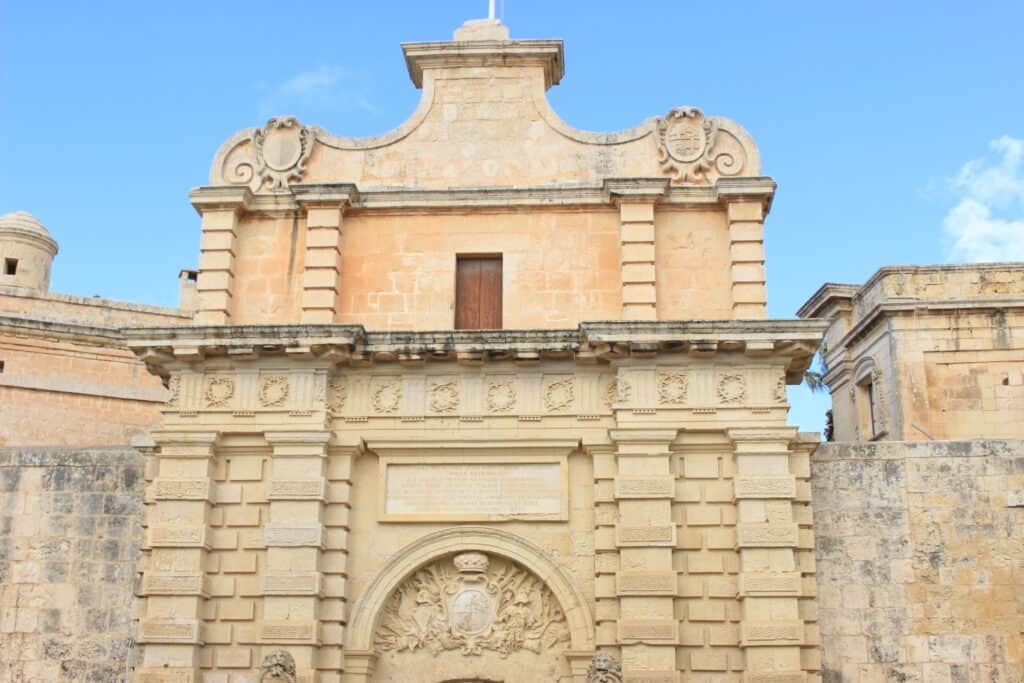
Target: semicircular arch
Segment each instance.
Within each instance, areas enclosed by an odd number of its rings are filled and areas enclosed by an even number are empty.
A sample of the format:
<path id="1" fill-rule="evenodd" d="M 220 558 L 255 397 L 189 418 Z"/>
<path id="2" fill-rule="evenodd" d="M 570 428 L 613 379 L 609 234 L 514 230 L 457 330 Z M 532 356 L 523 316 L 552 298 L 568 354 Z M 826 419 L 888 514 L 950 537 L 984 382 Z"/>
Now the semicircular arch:
<path id="1" fill-rule="evenodd" d="M 528 540 L 509 532 L 488 527 L 468 526 L 451 528 L 429 534 L 405 547 L 382 567 L 355 604 L 346 634 L 346 650 L 367 652 L 373 649 L 375 632 L 386 601 L 405 580 L 421 568 L 441 557 L 459 552 L 474 551 L 489 553 L 514 561 L 535 575 L 550 589 L 564 612 L 570 636 L 570 650 L 594 650 L 593 622 L 587 605 L 582 595 L 556 564 L 544 554 L 543 550 Z"/>

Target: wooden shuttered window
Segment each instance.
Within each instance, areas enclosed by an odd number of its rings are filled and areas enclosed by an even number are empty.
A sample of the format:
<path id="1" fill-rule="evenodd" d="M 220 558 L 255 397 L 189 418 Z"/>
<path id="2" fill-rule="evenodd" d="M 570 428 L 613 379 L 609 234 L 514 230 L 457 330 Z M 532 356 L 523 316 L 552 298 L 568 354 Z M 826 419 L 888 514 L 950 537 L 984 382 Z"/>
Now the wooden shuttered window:
<path id="1" fill-rule="evenodd" d="M 459 256 L 457 258 L 456 279 L 456 302 L 455 329 L 500 329 L 502 325 L 502 256 Z"/>

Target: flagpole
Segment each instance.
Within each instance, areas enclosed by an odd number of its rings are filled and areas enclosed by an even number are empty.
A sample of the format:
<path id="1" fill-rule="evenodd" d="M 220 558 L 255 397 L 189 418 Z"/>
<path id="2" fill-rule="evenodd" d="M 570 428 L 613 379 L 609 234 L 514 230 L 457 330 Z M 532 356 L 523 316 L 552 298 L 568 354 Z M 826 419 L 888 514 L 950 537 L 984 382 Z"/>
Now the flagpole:
<path id="1" fill-rule="evenodd" d="M 495 0 L 489 0 L 489 13 L 488 18 L 491 20 L 495 19 Z"/>

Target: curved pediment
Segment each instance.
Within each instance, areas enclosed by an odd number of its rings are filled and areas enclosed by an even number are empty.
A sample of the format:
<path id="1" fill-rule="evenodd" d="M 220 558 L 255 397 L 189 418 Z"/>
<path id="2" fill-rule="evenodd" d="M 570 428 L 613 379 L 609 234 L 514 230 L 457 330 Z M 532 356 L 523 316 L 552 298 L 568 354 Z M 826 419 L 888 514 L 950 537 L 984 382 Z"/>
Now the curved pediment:
<path id="1" fill-rule="evenodd" d="M 228 140 L 217 153 L 210 171 L 211 185 L 247 185 L 255 192 L 286 192 L 292 183 L 354 183 L 364 190 L 393 188 L 418 189 L 493 187 L 598 186 L 607 177 L 669 177 L 674 185 L 713 183 L 719 177 L 760 176 L 759 154 L 751 137 L 741 126 L 725 118 L 708 116 L 695 107 L 678 107 L 626 131 L 598 133 L 576 129 L 557 116 L 547 100 L 546 90 L 562 77 L 562 41 L 506 40 L 498 34 L 456 33 L 456 41 L 403 44 L 410 75 L 423 94 L 419 106 L 409 119 L 389 133 L 365 138 L 340 137 L 291 117 L 275 117 L 262 127 L 243 130 Z"/>

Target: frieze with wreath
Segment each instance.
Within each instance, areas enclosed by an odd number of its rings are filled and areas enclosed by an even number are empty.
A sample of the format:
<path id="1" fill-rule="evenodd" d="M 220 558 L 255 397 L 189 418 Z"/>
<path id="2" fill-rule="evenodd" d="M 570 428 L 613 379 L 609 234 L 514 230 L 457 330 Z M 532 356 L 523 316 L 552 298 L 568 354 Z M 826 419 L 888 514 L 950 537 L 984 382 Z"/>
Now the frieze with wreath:
<path id="1" fill-rule="evenodd" d="M 493 381 L 487 385 L 486 400 L 488 410 L 493 413 L 503 413 L 508 412 L 513 409 L 516 404 L 517 398 L 517 393 L 514 379 Z"/>
<path id="2" fill-rule="evenodd" d="M 443 413 L 450 413 L 456 411 L 459 405 L 459 392 L 458 383 L 455 379 L 450 381 L 433 383 L 428 390 L 428 403 L 432 412 Z"/>
<path id="3" fill-rule="evenodd" d="M 743 403 L 746 397 L 746 381 L 744 375 L 740 373 L 724 373 L 719 375 L 716 389 L 719 401 L 723 404 L 739 404 Z"/>
<path id="4" fill-rule="evenodd" d="M 390 380 L 377 385 L 374 389 L 371 396 L 371 402 L 376 412 L 382 414 L 391 414 L 396 412 L 400 406 L 402 395 L 401 383 L 397 380 Z"/>
<path id="5" fill-rule="evenodd" d="M 208 377 L 204 391 L 205 406 L 209 408 L 223 408 L 229 405 L 234 396 L 235 390 L 235 383 L 234 378 L 225 376 Z"/>
<path id="6" fill-rule="evenodd" d="M 569 408 L 573 402 L 575 397 L 574 394 L 575 382 L 573 378 L 568 379 L 553 381 L 546 386 L 544 392 L 544 403 L 545 407 L 548 412 L 555 412 Z"/>
<path id="7" fill-rule="evenodd" d="M 657 390 L 659 403 L 664 405 L 681 404 L 687 402 L 689 380 L 688 375 L 683 372 L 665 372 L 659 374 L 657 378 Z"/>
<path id="8" fill-rule="evenodd" d="M 270 375 L 261 378 L 258 393 L 259 403 L 264 407 L 279 407 L 284 406 L 288 398 L 290 391 L 290 385 L 288 375 Z"/>

